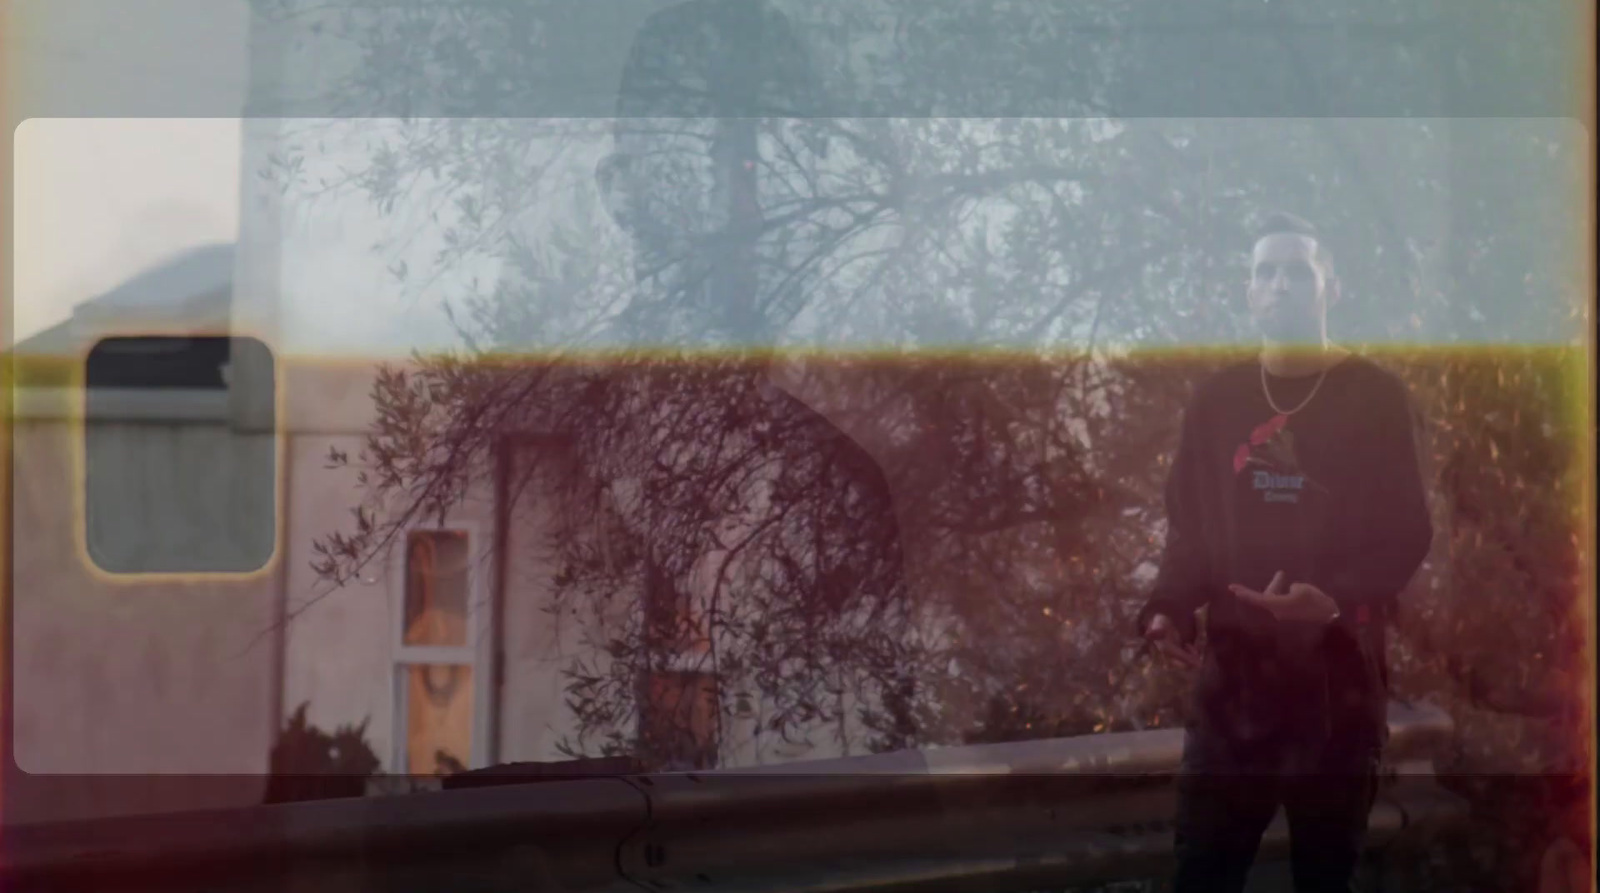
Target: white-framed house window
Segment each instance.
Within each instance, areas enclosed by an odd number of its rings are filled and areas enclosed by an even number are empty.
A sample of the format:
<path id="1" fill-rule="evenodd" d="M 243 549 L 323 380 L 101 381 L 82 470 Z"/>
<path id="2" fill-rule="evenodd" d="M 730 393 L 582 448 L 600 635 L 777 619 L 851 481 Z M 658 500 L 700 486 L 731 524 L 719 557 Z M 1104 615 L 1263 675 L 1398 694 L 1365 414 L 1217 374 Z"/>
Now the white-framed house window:
<path id="1" fill-rule="evenodd" d="M 394 771 L 415 776 L 440 775 L 486 765 L 489 752 L 490 671 L 490 614 L 476 524 L 464 523 L 439 528 L 419 527 L 409 530 L 396 562 L 396 620 L 393 630 Z"/>

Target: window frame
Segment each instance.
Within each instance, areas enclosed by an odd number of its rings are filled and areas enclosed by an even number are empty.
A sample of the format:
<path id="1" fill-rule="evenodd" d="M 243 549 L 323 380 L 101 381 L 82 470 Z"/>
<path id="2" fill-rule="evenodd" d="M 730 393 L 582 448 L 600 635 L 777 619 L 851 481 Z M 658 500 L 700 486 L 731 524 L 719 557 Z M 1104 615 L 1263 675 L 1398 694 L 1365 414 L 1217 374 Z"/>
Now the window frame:
<path id="1" fill-rule="evenodd" d="M 389 652 L 389 678 L 392 712 L 391 758 L 394 773 L 408 775 L 408 667 L 430 664 L 457 664 L 472 668 L 470 745 L 466 762 L 469 769 L 486 767 L 492 749 L 488 740 L 492 727 L 490 720 L 492 684 L 490 669 L 493 617 L 488 598 L 488 569 L 479 566 L 483 557 L 478 552 L 483 525 L 466 520 L 437 524 L 408 525 L 391 561 Z M 417 533 L 465 533 L 467 561 L 467 595 L 466 644 L 456 646 L 405 644 L 406 588 L 409 576 L 408 563 L 412 538 Z"/>

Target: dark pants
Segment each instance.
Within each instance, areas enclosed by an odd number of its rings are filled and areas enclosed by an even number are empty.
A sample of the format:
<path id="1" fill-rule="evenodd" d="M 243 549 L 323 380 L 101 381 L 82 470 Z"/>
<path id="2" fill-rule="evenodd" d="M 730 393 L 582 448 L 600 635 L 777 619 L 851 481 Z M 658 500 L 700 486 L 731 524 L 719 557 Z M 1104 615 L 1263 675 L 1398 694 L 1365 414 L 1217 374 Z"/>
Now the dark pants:
<path id="1" fill-rule="evenodd" d="M 1351 890 L 1376 792 L 1382 743 L 1375 735 L 1343 736 L 1295 766 L 1292 751 L 1279 745 L 1248 750 L 1194 729 L 1186 736 L 1182 770 L 1178 780 L 1178 811 L 1175 842 L 1178 864 L 1174 886 L 1177 893 L 1232 893 L 1243 889 L 1262 836 L 1281 804 L 1285 811 L 1291 839 L 1291 865 L 1297 893 Z"/>

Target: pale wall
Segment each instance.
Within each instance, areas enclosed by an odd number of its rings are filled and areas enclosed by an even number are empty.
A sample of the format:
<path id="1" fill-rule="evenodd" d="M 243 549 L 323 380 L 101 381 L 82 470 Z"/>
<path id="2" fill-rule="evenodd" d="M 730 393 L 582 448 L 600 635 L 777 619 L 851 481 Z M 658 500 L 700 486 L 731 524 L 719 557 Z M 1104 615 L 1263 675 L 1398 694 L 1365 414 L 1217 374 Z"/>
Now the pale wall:
<path id="1" fill-rule="evenodd" d="M 505 603 L 506 685 L 502 696 L 504 760 L 557 760 L 566 758 L 555 747 L 562 737 L 576 735 L 576 719 L 565 703 L 565 681 L 561 675 L 581 656 L 588 658 L 592 672 L 604 674 L 606 665 L 598 648 L 625 619 L 618 613 L 634 606 L 637 592 L 615 599 L 610 616 L 601 618 L 590 604 L 570 603 L 560 613 L 552 613 L 553 576 L 558 567 L 548 538 L 558 513 L 569 519 L 582 517 L 584 509 L 564 510 L 534 476 L 516 500 L 509 538 Z M 725 716 L 721 765 L 728 767 L 768 765 L 862 753 L 866 733 L 856 716 L 858 702 L 847 694 L 845 734 L 850 746 L 841 745 L 837 723 L 818 722 L 783 741 L 775 734 L 761 735 L 757 724 L 773 707 L 755 698 L 752 716 Z M 532 463 L 539 462 L 547 481 L 581 473 L 582 456 L 563 456 L 558 447 L 532 442 L 519 451 L 511 480 L 522 481 Z M 725 707 L 732 709 L 734 684 L 726 685 Z M 698 583 L 708 592 L 715 576 L 707 572 Z M 706 569 L 716 566 L 718 555 L 707 555 Z M 728 538 L 738 539 L 737 531 L 729 531 Z"/>
<path id="2" fill-rule="evenodd" d="M 356 452 L 359 448 L 359 436 L 292 435 L 287 452 L 292 464 L 288 489 L 288 584 L 283 696 L 286 716 L 304 701 L 309 723 L 331 733 L 337 726 L 367 721 L 367 739 L 381 759 L 386 759 L 391 747 L 392 704 L 388 678 L 390 653 L 388 635 L 393 619 L 389 576 L 378 567 L 370 583 L 333 590 L 312 571 L 314 538 L 351 527 L 349 511 L 356 501 L 355 472 L 325 469 L 329 446 Z"/>
<path id="3" fill-rule="evenodd" d="M 539 495 L 533 484 L 516 499 L 508 537 L 504 606 L 505 680 L 500 696 L 503 761 L 552 761 L 566 758 L 556 748 L 557 743 L 577 730 L 564 703 L 561 674 L 582 642 L 582 616 L 551 616 L 548 612 L 554 570 L 547 535 L 552 518 L 550 506 Z M 530 456 L 523 454 L 514 475 L 525 469 Z"/>
<path id="4" fill-rule="evenodd" d="M 351 525 L 350 509 L 360 500 L 355 468 L 329 469 L 328 450 L 335 447 L 356 461 L 373 418 L 371 363 L 284 363 L 283 535 L 275 570 L 247 581 L 129 585 L 98 580 L 80 563 L 72 529 L 72 465 L 64 423 L 24 425 L 17 438 L 17 757 L 24 768 L 37 772 L 264 773 L 280 705 L 274 702 L 274 625 L 281 602 L 290 617 L 284 627 L 281 702 L 283 715 L 306 701 L 310 723 L 327 730 L 366 719 L 368 740 L 388 771 L 396 770 L 393 661 L 401 582 L 393 556 L 379 557 L 355 584 L 330 592 L 311 567 L 316 539 Z M 554 567 L 548 538 L 557 508 L 537 480 L 518 500 L 510 529 L 503 617 L 504 684 L 497 694 L 481 688 L 478 706 L 495 697 L 500 715 L 498 761 L 562 760 L 557 743 L 576 732 L 561 674 L 600 632 L 586 612 L 553 617 L 549 612 Z M 832 726 L 814 729 L 808 746 L 758 740 L 752 720 L 732 719 L 724 758 L 728 765 L 770 764 L 839 755 Z M 451 521 L 475 526 L 475 568 L 482 597 L 492 592 L 493 496 L 487 483 Z M 263 785 L 253 780 L 206 794 L 211 805 L 258 802 Z M 518 454 L 518 471 L 537 458 L 555 476 L 577 473 L 535 443 Z M 98 804 L 92 809 L 139 812 L 151 808 L 147 794 L 140 803 Z M 486 649 L 480 666 L 486 678 L 492 665 Z"/>
<path id="5" fill-rule="evenodd" d="M 375 415 L 370 390 L 376 372 L 373 363 L 288 364 L 285 371 L 285 416 L 291 432 L 286 450 L 290 459 L 287 484 L 288 552 L 287 624 L 283 695 L 285 715 L 306 702 L 308 722 L 330 733 L 340 725 L 367 722 L 366 737 L 387 772 L 397 772 L 397 721 L 394 683 L 398 622 L 403 596 L 403 539 L 395 540 L 399 548 L 374 557 L 355 581 L 336 589 L 313 570 L 314 544 L 334 531 L 354 531 L 352 511 L 364 498 L 357 484 L 361 450 Z M 474 589 L 481 601 L 490 594 L 492 507 L 486 493 L 476 493 L 446 524 L 472 527 Z M 330 448 L 349 456 L 349 467 L 329 468 Z M 489 649 L 481 634 L 480 674 L 490 673 Z M 475 710 L 487 705 L 488 685 L 481 686 Z"/>
<path id="6" fill-rule="evenodd" d="M 129 581 L 97 575 L 83 559 L 76 531 L 83 498 L 75 468 L 72 425 L 57 419 L 18 419 L 14 424 L 13 525 L 15 758 L 22 771 L 37 775 L 183 774 L 264 773 L 271 734 L 273 642 L 269 633 L 278 575 L 273 571 L 242 579 Z M 264 787 L 258 779 L 235 780 L 200 786 L 104 783 L 57 778 L 7 791 L 8 822 L 258 802 Z M 205 486 L 206 469 L 195 468 L 198 485 Z M 182 524 L 181 519 L 152 519 L 151 523 Z"/>
<path id="7" fill-rule="evenodd" d="M 394 771 L 393 632 L 402 594 L 394 555 L 376 559 L 360 581 L 330 593 L 310 567 L 315 539 L 351 526 L 350 510 L 360 498 L 354 468 L 328 470 L 329 448 L 337 448 L 356 462 L 373 419 L 371 363 L 290 364 L 285 372 L 285 415 L 292 433 L 287 449 L 288 603 L 295 614 L 288 626 L 284 689 L 285 712 L 308 701 L 308 720 L 329 731 L 341 724 L 368 721 L 368 740 L 389 771 Z M 597 655 L 591 643 L 606 637 L 587 605 L 554 616 L 550 610 L 556 568 L 549 537 L 560 508 L 549 494 L 549 483 L 580 471 L 547 442 L 532 440 L 518 450 L 511 480 L 518 482 L 536 461 L 542 469 L 517 496 L 510 525 L 501 627 L 505 652 L 503 687 L 493 696 L 499 711 L 498 762 L 561 760 L 558 743 L 578 731 L 566 700 L 563 673 L 580 654 Z M 725 764 L 749 766 L 842 755 L 833 724 L 819 724 L 804 741 L 788 745 L 756 733 L 754 718 L 729 720 Z M 472 523 L 478 536 L 473 555 L 485 597 L 493 592 L 492 534 L 494 527 L 492 482 L 487 480 L 452 521 Z M 853 717 L 846 728 L 858 754 L 863 732 Z"/>

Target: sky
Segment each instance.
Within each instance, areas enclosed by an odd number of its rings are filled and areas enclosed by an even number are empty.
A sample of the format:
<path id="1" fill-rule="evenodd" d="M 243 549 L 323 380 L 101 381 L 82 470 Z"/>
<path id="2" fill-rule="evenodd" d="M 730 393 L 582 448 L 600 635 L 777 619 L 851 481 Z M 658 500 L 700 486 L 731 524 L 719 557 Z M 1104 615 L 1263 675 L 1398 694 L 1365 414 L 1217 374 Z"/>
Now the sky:
<path id="1" fill-rule="evenodd" d="M 408 221 L 379 221 L 363 195 L 344 195 L 337 202 L 300 203 L 277 221 L 251 216 L 256 206 L 241 206 L 241 193 L 254 197 L 254 169 L 262 160 L 244 147 L 242 115 L 249 81 L 249 6 L 244 0 L 6 0 L 3 91 L 0 101 L 13 132 L 14 227 L 11 320 L 0 322 L 0 337 L 13 344 L 69 317 L 73 307 L 194 246 L 241 239 L 275 241 L 282 253 L 282 299 L 289 311 L 288 347 L 322 353 L 413 345 L 449 339 L 447 322 L 433 295 L 406 294 L 385 271 L 399 259 L 416 260 L 439 248 L 437 227 L 422 227 L 424 237 L 407 241 L 407 251 L 373 252 L 372 247 Z M 460 270 L 462 277 L 495 274 L 492 267 Z M 381 133 L 386 123 L 374 121 L 361 135 Z"/>
<path id="2" fill-rule="evenodd" d="M 104 293 L 134 275 L 194 245 L 236 239 L 239 223 L 240 120 L 236 119 L 33 119 L 24 122 L 14 134 L 15 196 L 14 338 L 19 341 L 70 316 L 73 306 Z"/>
<path id="3" fill-rule="evenodd" d="M 73 306 L 190 247 L 235 239 L 241 234 L 241 189 L 255 185 L 242 147 L 238 117 L 132 117 L 154 107 L 213 115 L 219 110 L 242 109 L 248 77 L 248 6 L 236 0 L 9 0 L 5 60 L 7 113 L 28 119 L 14 132 L 15 225 L 12 326 L 2 326 L 19 341 L 67 317 Z M 410 270 L 424 269 L 441 244 L 442 228 L 403 214 L 380 220 L 364 197 L 348 194 L 335 203 L 302 203 L 279 220 L 244 226 L 248 235 L 277 241 L 282 253 L 281 299 L 289 309 L 290 345 L 319 353 L 428 345 L 454 340 L 439 308 L 443 295 L 461 294 L 472 275 L 490 281 L 497 271 L 493 263 L 458 271 L 457 280 L 406 291 L 385 274 L 389 266 L 406 261 Z M 1551 140 L 1581 146 L 1587 138 L 1568 122 L 1457 121 L 1453 126 L 1466 141 L 1511 124 Z M 1357 144 L 1382 145 L 1387 122 L 1356 122 Z M 360 125 L 356 138 L 381 138 L 390 123 L 375 121 Z M 380 255 L 371 249 L 379 240 L 402 244 Z M 320 160 L 331 165 L 346 160 L 332 153 Z"/>
<path id="4" fill-rule="evenodd" d="M 239 220 L 239 120 L 248 81 L 248 4 L 241 0 L 7 0 L 4 108 L 13 133 L 14 216 L 13 320 L 6 337 L 20 340 L 69 316 L 72 307 L 193 245 L 234 239 Z"/>

